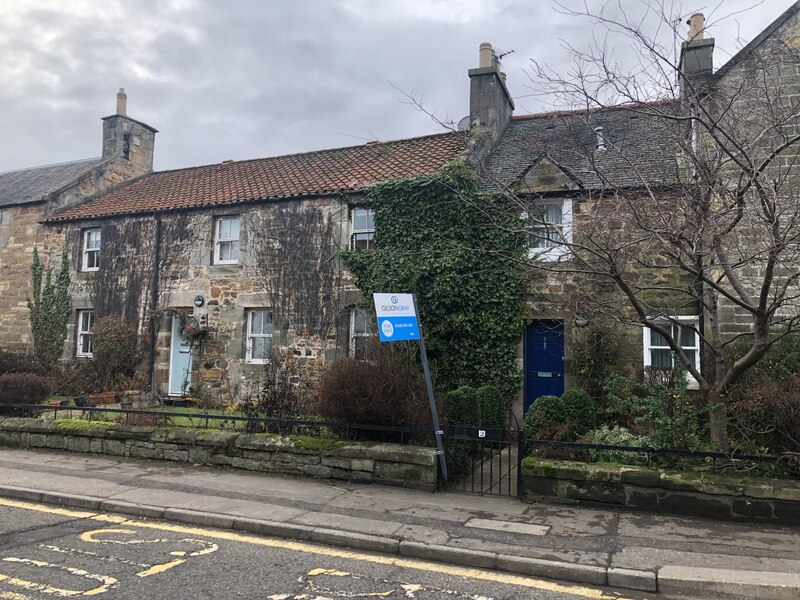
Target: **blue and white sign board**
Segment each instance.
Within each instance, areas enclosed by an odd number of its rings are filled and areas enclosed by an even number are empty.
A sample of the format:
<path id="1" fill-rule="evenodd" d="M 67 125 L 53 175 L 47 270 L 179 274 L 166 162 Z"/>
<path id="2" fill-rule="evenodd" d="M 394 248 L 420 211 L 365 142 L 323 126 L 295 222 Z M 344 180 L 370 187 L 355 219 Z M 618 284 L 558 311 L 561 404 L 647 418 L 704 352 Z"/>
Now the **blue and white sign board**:
<path id="1" fill-rule="evenodd" d="M 377 324 L 381 342 L 393 342 L 420 339 L 420 332 L 412 294 L 375 293 L 373 296 L 377 319 Z"/>

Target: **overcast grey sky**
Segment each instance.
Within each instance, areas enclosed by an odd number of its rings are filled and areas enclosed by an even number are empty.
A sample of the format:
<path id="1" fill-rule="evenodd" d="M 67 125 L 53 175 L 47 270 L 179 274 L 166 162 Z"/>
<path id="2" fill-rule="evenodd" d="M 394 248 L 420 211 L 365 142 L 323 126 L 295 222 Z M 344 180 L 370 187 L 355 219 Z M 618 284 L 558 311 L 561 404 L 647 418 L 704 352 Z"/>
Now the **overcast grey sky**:
<path id="1" fill-rule="evenodd" d="M 518 115 L 547 109 L 532 96 L 527 72 L 531 58 L 558 68 L 568 60 L 560 40 L 579 46 L 593 35 L 590 22 L 559 14 L 550 0 L 0 0 L 0 171 L 99 156 L 101 141 L 101 118 L 114 112 L 116 90 L 123 86 L 128 94 L 128 114 L 157 128 L 155 168 L 159 170 L 335 147 L 435 133 L 443 130 L 430 117 L 409 105 L 403 93 L 415 95 L 442 120 L 457 120 L 468 113 L 468 69 L 477 66 L 479 42 L 488 41 L 501 51 L 515 51 L 502 60 Z M 715 61 L 718 67 L 791 5 L 792 0 L 709 0 L 666 2 L 686 16 L 699 9 L 719 17 L 756 5 L 752 10 L 732 16 L 709 28 L 716 40 Z M 625 10 L 640 10 L 644 0 L 616 0 Z M 583 0 L 561 0 L 566 5 L 582 5 Z M 627 49 L 622 47 L 616 55 L 623 61 Z M 591 7 L 601 0 L 587 0 Z"/>

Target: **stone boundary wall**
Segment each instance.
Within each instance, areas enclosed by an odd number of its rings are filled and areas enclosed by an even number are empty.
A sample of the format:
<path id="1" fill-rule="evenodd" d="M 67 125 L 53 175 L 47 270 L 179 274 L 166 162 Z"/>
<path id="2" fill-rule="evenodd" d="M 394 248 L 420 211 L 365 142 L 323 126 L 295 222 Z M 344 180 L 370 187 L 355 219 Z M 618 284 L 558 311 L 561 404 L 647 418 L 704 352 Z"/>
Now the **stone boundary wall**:
<path id="1" fill-rule="evenodd" d="M 437 468 L 435 449 L 384 443 L 332 442 L 328 448 L 324 441 L 315 449 L 316 438 L 301 438 L 308 441 L 306 448 L 300 440 L 266 434 L 250 434 L 212 430 L 111 425 L 106 427 L 78 430 L 74 426 L 77 421 L 67 420 L 62 422 L 27 418 L 0 417 L 0 447 L 40 448 L 135 458 L 154 459 L 205 465 L 219 465 L 249 470 L 311 476 L 316 478 L 333 479 L 362 483 L 372 483 L 431 491 L 436 490 Z"/>
<path id="2" fill-rule="evenodd" d="M 588 463 L 541 459 L 526 459 L 523 463 L 523 476 L 525 499 L 532 502 L 538 496 L 555 497 L 566 502 L 623 506 L 651 511 L 725 519 L 753 519 L 800 525 L 800 481 L 742 477 L 738 474 L 722 475 L 695 472 L 669 471 L 606 463 Z"/>

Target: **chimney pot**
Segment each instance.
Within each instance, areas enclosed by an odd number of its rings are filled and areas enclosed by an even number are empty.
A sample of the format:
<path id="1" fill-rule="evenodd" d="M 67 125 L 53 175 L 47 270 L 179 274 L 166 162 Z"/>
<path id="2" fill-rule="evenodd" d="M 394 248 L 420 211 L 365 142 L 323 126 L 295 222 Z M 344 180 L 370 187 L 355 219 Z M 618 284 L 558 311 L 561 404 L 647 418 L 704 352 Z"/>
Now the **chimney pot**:
<path id="1" fill-rule="evenodd" d="M 125 92 L 124 88 L 120 88 L 116 96 L 116 114 L 125 116 L 127 108 L 127 95 Z"/>
<path id="2" fill-rule="evenodd" d="M 479 68 L 483 68 L 490 67 L 494 66 L 494 51 L 492 47 L 491 43 L 485 42 L 480 44 L 479 49 Z"/>
<path id="3" fill-rule="evenodd" d="M 696 13 L 691 16 L 687 22 L 689 26 L 688 39 L 687 41 L 702 40 L 705 36 L 705 21 L 703 13 Z"/>

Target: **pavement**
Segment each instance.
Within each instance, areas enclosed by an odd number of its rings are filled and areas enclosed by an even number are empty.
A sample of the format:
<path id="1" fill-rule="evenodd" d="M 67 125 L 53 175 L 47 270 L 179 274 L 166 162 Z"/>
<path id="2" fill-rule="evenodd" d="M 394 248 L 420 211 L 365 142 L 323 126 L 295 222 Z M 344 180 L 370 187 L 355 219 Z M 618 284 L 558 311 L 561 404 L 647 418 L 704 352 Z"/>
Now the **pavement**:
<path id="1" fill-rule="evenodd" d="M 583 584 L 656 592 L 667 598 L 719 598 L 800 599 L 800 527 L 721 521 L 628 511 L 549 504 L 528 504 L 510 498 L 447 492 L 434 493 L 206 467 L 44 451 L 1 449 L 0 454 L 0 497 L 299 540 Z"/>

